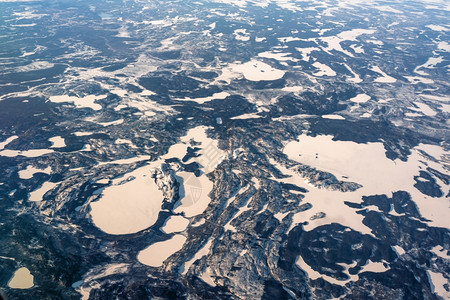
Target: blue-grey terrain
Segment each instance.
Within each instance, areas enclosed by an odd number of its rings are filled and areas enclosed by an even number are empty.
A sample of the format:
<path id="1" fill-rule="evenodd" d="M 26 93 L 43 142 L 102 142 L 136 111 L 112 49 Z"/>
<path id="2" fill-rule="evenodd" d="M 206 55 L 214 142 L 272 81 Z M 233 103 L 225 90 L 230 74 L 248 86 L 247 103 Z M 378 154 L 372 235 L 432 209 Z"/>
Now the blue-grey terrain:
<path id="1" fill-rule="evenodd" d="M 450 299 L 450 118 L 450 4 L 443 0 L 394 1 L 372 0 L 112 0 L 0 0 L 0 298 L 9 299 Z"/>

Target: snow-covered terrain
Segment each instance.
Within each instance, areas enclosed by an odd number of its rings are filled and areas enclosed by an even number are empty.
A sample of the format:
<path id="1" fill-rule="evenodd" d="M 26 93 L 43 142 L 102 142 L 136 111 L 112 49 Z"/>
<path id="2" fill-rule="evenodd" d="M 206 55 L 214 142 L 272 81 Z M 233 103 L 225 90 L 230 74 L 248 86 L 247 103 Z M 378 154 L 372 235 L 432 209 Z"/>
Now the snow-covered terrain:
<path id="1" fill-rule="evenodd" d="M 170 299 L 433 299 L 448 298 L 450 161 L 449 130 L 450 103 L 448 73 L 450 47 L 449 4 L 442 0 L 401 1 L 393 2 L 353 0 L 290 0 L 108 1 L 57 2 L 0 0 L 0 232 L 0 297 L 11 299 L 63 298 L 68 299 Z"/>

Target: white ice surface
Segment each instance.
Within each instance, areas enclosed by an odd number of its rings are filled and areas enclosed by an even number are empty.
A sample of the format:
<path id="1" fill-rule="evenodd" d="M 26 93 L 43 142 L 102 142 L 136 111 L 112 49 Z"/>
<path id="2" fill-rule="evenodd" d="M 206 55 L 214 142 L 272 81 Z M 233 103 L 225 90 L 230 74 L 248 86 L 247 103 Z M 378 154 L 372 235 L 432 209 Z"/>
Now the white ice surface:
<path id="1" fill-rule="evenodd" d="M 124 177 L 114 179 L 113 184 L 103 190 L 102 196 L 99 200 L 90 203 L 92 222 L 105 233 L 118 235 L 135 233 L 145 229 L 153 225 L 156 221 L 160 212 L 163 199 L 163 195 L 156 184 L 153 178 L 150 177 L 150 170 L 149 166 L 144 166 L 129 173 Z M 121 182 L 129 177 L 129 181 Z"/>
<path id="2" fill-rule="evenodd" d="M 358 95 L 350 99 L 349 100 L 356 103 L 364 103 L 370 100 L 372 98 L 369 95 L 365 94 L 358 94 Z"/>
<path id="3" fill-rule="evenodd" d="M 295 48 L 296 50 L 302 54 L 302 59 L 305 61 L 309 61 L 310 57 L 310 54 L 314 51 L 322 51 L 318 48 L 314 47 L 309 47 L 307 48 Z"/>
<path id="4" fill-rule="evenodd" d="M 353 77 L 350 77 L 346 80 L 354 83 L 361 83 L 363 81 L 357 73 L 346 64 L 344 64 L 347 69 L 353 74 Z"/>
<path id="5" fill-rule="evenodd" d="M 289 92 L 300 92 L 304 91 L 304 87 L 300 86 L 286 86 L 288 87 L 284 87 L 283 86 L 282 91 Z"/>
<path id="6" fill-rule="evenodd" d="M 314 280 L 319 279 L 317 278 L 322 278 L 329 282 L 333 284 L 340 285 L 344 283 L 330 276 L 324 275 L 318 272 L 313 269 L 305 262 L 301 256 L 300 255 L 297 259 L 296 264 L 303 270 L 308 274 L 309 279 Z"/>
<path id="7" fill-rule="evenodd" d="M 432 288 L 433 292 L 440 296 L 444 299 L 450 299 L 450 292 L 446 291 L 444 287 L 445 284 L 449 284 L 449 280 L 446 279 L 441 273 L 437 273 L 430 270 L 427 270 L 428 274 Z"/>
<path id="8" fill-rule="evenodd" d="M 350 268 L 356 266 L 356 261 L 349 265 L 342 263 L 337 263 L 345 268 L 343 272 L 348 275 L 348 279 L 344 280 L 339 280 L 327 275 L 322 274 L 319 272 L 314 270 L 311 266 L 307 264 L 300 255 L 297 259 L 296 264 L 307 273 L 309 278 L 313 280 L 320 278 L 322 278 L 331 283 L 334 284 L 343 286 L 345 284 L 352 281 L 359 281 L 359 274 L 350 274 L 349 271 Z M 378 273 L 387 271 L 390 268 L 386 268 L 382 262 L 373 262 L 369 260 L 366 265 L 362 266 L 362 268 L 358 273 L 367 272 L 373 272 Z"/>
<path id="9" fill-rule="evenodd" d="M 450 255 L 447 254 L 447 250 L 441 246 L 436 246 L 432 248 L 431 251 L 432 252 L 437 256 L 444 259 L 449 260 L 450 260 Z"/>
<path id="10" fill-rule="evenodd" d="M 188 271 L 192 264 L 206 255 L 210 252 L 212 243 L 212 239 L 210 239 L 201 249 L 197 251 L 193 258 L 186 262 L 183 267 L 182 275 L 185 275 Z"/>
<path id="11" fill-rule="evenodd" d="M 57 183 L 48 182 L 44 182 L 41 187 L 29 193 L 29 201 L 35 202 L 42 201 L 45 194 L 46 193 L 52 189 L 57 186 Z"/>
<path id="12" fill-rule="evenodd" d="M 180 176 L 177 179 L 183 184 L 182 188 L 183 190 L 182 198 L 179 202 L 180 205 L 175 208 L 174 211 L 175 213 L 179 213 L 183 212 L 186 217 L 192 217 L 202 213 L 208 206 L 211 200 L 208 194 L 212 190 L 213 184 L 205 174 L 197 178 L 193 173 L 184 172 L 180 172 L 176 175 Z"/>
<path id="13" fill-rule="evenodd" d="M 397 81 L 396 79 L 388 75 L 384 72 L 377 66 L 374 66 L 370 69 L 373 71 L 378 73 L 382 75 L 381 77 L 378 77 L 374 79 L 375 82 L 386 83 L 393 83 Z"/>
<path id="14" fill-rule="evenodd" d="M 49 101 L 56 103 L 72 103 L 78 108 L 90 108 L 94 110 L 101 110 L 102 108 L 103 107 L 99 104 L 94 101 L 100 100 L 106 98 L 107 95 L 89 95 L 84 97 L 80 97 L 64 95 L 59 95 L 61 96 L 53 96 L 49 97 Z"/>
<path id="15" fill-rule="evenodd" d="M 243 41 L 245 42 L 250 40 L 250 36 L 249 33 L 247 33 L 246 29 L 236 29 L 233 34 L 234 34 L 236 40 Z"/>
<path id="16" fill-rule="evenodd" d="M 17 70 L 19 72 L 27 72 L 41 70 L 52 68 L 54 65 L 55 64 L 45 61 L 36 61 L 32 63 L 25 66 L 18 67 Z"/>
<path id="17" fill-rule="evenodd" d="M 358 45 L 353 44 L 355 45 L 351 45 L 350 48 L 351 48 L 355 51 L 354 52 L 358 54 L 365 53 L 365 52 L 362 45 L 356 46 Z"/>
<path id="18" fill-rule="evenodd" d="M 346 119 L 342 116 L 334 114 L 329 114 L 327 115 L 322 115 L 322 118 L 329 119 L 340 120 L 344 120 Z"/>
<path id="19" fill-rule="evenodd" d="M 197 178 L 193 173 L 183 172 L 177 172 L 178 179 L 183 182 L 181 199 L 177 203 L 174 212 L 179 213 L 184 213 L 186 217 L 192 217 L 201 214 L 208 206 L 211 200 L 209 194 L 213 186 L 213 184 L 206 175 L 208 173 L 214 170 L 218 164 L 222 161 L 225 155 L 223 151 L 219 149 L 217 141 L 207 137 L 206 132 L 207 127 L 200 126 L 190 130 L 182 139 L 182 143 L 173 146 L 169 152 L 177 153 L 183 153 L 176 155 L 171 155 L 167 157 L 178 156 L 180 159 L 186 153 L 187 145 L 186 143 L 192 139 L 201 143 L 199 148 L 203 148 L 197 153 L 201 155 L 188 161 L 189 163 L 196 162 L 200 164 L 204 173 Z"/>
<path id="20" fill-rule="evenodd" d="M 328 47 L 324 49 L 328 50 L 326 51 L 331 51 L 333 50 L 341 52 L 351 57 L 353 57 L 352 53 L 342 48 L 341 43 L 345 41 L 357 41 L 357 38 L 362 35 L 369 35 L 375 33 L 375 30 L 363 29 L 353 29 L 348 31 L 344 31 L 335 36 L 332 36 L 322 37 L 319 39 L 327 43 Z"/>
<path id="21" fill-rule="evenodd" d="M 261 118 L 261 116 L 256 113 L 248 113 L 250 114 L 245 114 L 230 118 L 231 119 L 235 120 L 240 119 L 250 119 Z"/>
<path id="22" fill-rule="evenodd" d="M 165 260 L 175 253 L 182 249 L 183 246 L 186 241 L 186 237 L 182 235 L 178 234 L 172 237 L 168 240 L 156 243 L 151 245 L 138 253 L 138 260 L 143 264 L 153 267 L 161 267 Z"/>
<path id="23" fill-rule="evenodd" d="M 112 263 L 106 265 L 99 268 L 95 268 L 87 273 L 82 280 L 73 283 L 72 286 L 75 289 L 82 295 L 81 300 L 88 300 L 92 289 L 99 288 L 99 284 L 98 281 L 103 278 L 116 274 L 124 274 L 129 272 L 129 264 L 123 263 Z M 86 281 L 90 284 L 85 284 Z"/>
<path id="24" fill-rule="evenodd" d="M 408 79 L 408 81 L 414 84 L 420 83 L 429 84 L 433 84 L 434 82 L 435 81 L 429 78 L 422 77 L 416 76 L 406 76 L 404 77 Z"/>
<path id="25" fill-rule="evenodd" d="M 268 81 L 280 79 L 284 76 L 285 72 L 281 70 L 276 69 L 265 63 L 260 61 L 252 60 L 248 62 L 243 64 L 235 65 L 232 67 L 232 71 L 240 73 L 248 80 L 253 81 Z"/>
<path id="26" fill-rule="evenodd" d="M 152 159 L 151 158 L 151 156 L 147 155 L 141 155 L 139 156 L 138 156 L 130 158 L 117 160 L 104 162 L 99 162 L 98 164 L 99 166 L 111 164 L 129 164 Z"/>
<path id="27" fill-rule="evenodd" d="M 0 150 L 3 150 L 5 146 L 6 146 L 11 142 L 17 139 L 19 137 L 17 136 L 12 136 L 8 138 L 5 141 L 1 142 L 0 143 Z"/>
<path id="28" fill-rule="evenodd" d="M 155 161 L 113 180 L 112 185 L 105 188 L 97 201 L 90 203 L 92 220 L 97 227 L 109 234 L 127 234 L 139 232 L 153 225 L 156 221 L 160 212 L 163 199 L 163 195 L 151 176 L 151 169 L 157 168 L 168 158 L 176 157 L 181 160 L 187 152 L 190 141 L 194 140 L 200 144 L 199 157 L 191 158 L 188 162 L 196 162 L 200 164 L 204 173 L 198 177 L 191 173 L 180 171 L 175 172 L 181 184 L 181 198 L 176 204 L 175 213 L 182 213 L 188 218 L 203 213 L 211 201 L 208 195 L 212 188 L 212 183 L 206 175 L 216 167 L 224 157 L 224 153 L 218 149 L 218 142 L 206 136 L 207 127 L 200 126 L 190 130 L 181 139 L 180 143 L 172 145 L 167 153 Z M 109 162 L 98 163 L 99 165 L 116 164 L 127 164 L 149 159 L 148 155 L 133 158 Z M 130 180 L 124 182 L 126 178 Z"/>
<path id="29" fill-rule="evenodd" d="M 73 134 L 76 136 L 87 136 L 92 135 L 95 133 L 91 132 L 74 132 Z"/>
<path id="30" fill-rule="evenodd" d="M 399 256 L 403 255 L 404 253 L 405 255 L 405 250 L 400 246 L 396 245 L 391 247 L 396 251 Z"/>
<path id="31" fill-rule="evenodd" d="M 215 288 L 216 284 L 212 278 L 211 276 L 211 272 L 209 267 L 207 267 L 205 271 L 200 275 L 200 279 L 209 285 Z"/>
<path id="32" fill-rule="evenodd" d="M 288 143 L 284 149 L 284 153 L 291 159 L 299 162 L 333 174 L 339 179 L 358 183 L 364 186 L 354 192 L 343 193 L 338 191 L 329 191 L 313 187 L 300 177 L 293 174 L 292 180 L 305 187 L 311 191 L 305 194 L 305 200 L 311 202 L 313 208 L 294 216 L 295 221 L 306 220 L 308 216 L 322 211 L 327 214 L 326 218 L 314 220 L 305 226 L 305 230 L 309 230 L 319 225 L 334 222 L 340 223 L 365 233 L 371 233 L 362 223 L 362 217 L 356 214 L 354 209 L 349 209 L 342 201 L 348 201 L 360 203 L 363 195 L 385 194 L 389 196 L 394 192 L 401 190 L 409 192 L 413 200 L 417 204 L 421 214 L 432 222 L 427 225 L 448 228 L 450 225 L 448 201 L 444 197 L 435 198 L 424 195 L 414 187 L 414 178 L 425 165 L 425 160 L 427 165 L 443 173 L 448 173 L 441 164 L 428 160 L 422 156 L 418 150 L 424 151 L 440 161 L 446 152 L 439 146 L 421 144 L 413 149 L 408 161 L 404 162 L 398 159 L 394 161 L 386 158 L 383 144 L 379 142 L 362 144 L 346 141 L 333 141 L 331 136 L 320 136 L 313 137 L 302 135 L 298 141 Z M 441 186 L 445 196 L 449 191 L 449 186 Z M 343 175 L 349 178 L 343 179 Z"/>
<path id="33" fill-rule="evenodd" d="M 185 230 L 189 224 L 189 220 L 185 218 L 182 216 L 174 215 L 176 216 L 170 216 L 166 221 L 161 229 L 161 230 L 167 234 L 179 232 L 181 232 Z"/>
<path id="34" fill-rule="evenodd" d="M 444 61 L 443 57 L 439 56 L 440 57 L 431 57 L 423 64 L 416 67 L 414 71 L 416 73 L 423 76 L 427 76 L 429 74 L 424 71 L 420 70 L 421 69 L 425 68 L 426 69 L 431 69 L 435 68 L 437 64 L 441 63 Z"/>
<path id="35" fill-rule="evenodd" d="M 336 76 L 336 72 L 328 66 L 319 62 L 316 62 L 312 64 L 314 65 L 313 66 L 320 70 L 313 74 L 313 75 L 318 76 Z"/>
<path id="36" fill-rule="evenodd" d="M 34 285 L 34 277 L 26 267 L 22 267 L 17 270 L 16 271 L 11 279 L 8 283 L 8 287 L 15 289 L 28 289 L 33 287 Z"/>
<path id="37" fill-rule="evenodd" d="M 6 149 L 0 151 L 0 156 L 10 157 L 23 156 L 33 158 L 33 157 L 37 157 L 52 153 L 55 151 L 51 149 L 40 149 L 20 150 L 14 150 Z"/>
<path id="38" fill-rule="evenodd" d="M 450 29 L 447 27 L 446 27 L 439 25 L 435 25 L 432 24 L 424 26 L 427 27 L 434 31 L 440 31 L 445 32 L 450 31 Z"/>
<path id="39" fill-rule="evenodd" d="M 99 122 L 97 123 L 105 127 L 116 125 L 119 125 L 123 123 L 124 121 L 124 119 L 120 119 L 116 120 L 108 122 Z"/>
<path id="40" fill-rule="evenodd" d="M 441 42 L 437 42 L 437 47 L 438 49 L 446 52 L 450 52 L 450 44 L 448 42 L 444 41 L 439 41 Z"/>
<path id="41" fill-rule="evenodd" d="M 31 179 L 35 173 L 41 173 L 50 174 L 52 170 L 51 167 L 46 167 L 48 168 L 42 169 L 36 168 L 30 165 L 28 165 L 25 169 L 21 170 L 18 172 L 19 176 L 19 178 L 24 179 Z"/>
<path id="42" fill-rule="evenodd" d="M 293 61 L 295 62 L 299 60 L 289 56 L 293 53 L 274 52 L 272 51 L 265 51 L 267 52 L 262 52 L 257 55 L 260 57 L 274 59 L 280 61 Z"/>
<path id="43" fill-rule="evenodd" d="M 414 102 L 415 105 L 419 107 L 419 109 L 424 115 L 429 116 L 435 116 L 437 114 L 431 107 L 424 103 L 418 102 Z"/>
<path id="44" fill-rule="evenodd" d="M 226 92 L 218 92 L 220 93 L 216 93 L 211 96 L 198 98 L 183 98 L 177 99 L 175 100 L 188 101 L 192 101 L 202 104 L 209 101 L 217 99 L 222 100 L 229 96 L 230 94 Z"/>
<path id="45" fill-rule="evenodd" d="M 49 139 L 49 140 L 52 144 L 53 145 L 49 148 L 61 148 L 66 146 L 64 138 L 63 138 L 60 136 L 56 136 Z"/>

